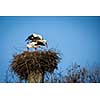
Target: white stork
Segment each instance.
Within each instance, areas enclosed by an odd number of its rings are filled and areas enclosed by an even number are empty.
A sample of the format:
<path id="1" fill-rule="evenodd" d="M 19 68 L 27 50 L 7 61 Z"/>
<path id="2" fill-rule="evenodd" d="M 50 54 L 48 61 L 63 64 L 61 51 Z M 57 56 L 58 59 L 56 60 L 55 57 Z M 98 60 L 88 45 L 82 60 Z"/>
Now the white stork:
<path id="1" fill-rule="evenodd" d="M 38 40 L 43 40 L 43 39 L 42 35 L 37 34 L 35 33 L 31 34 L 33 35 L 28 36 L 28 38 L 24 41 L 35 42 Z"/>
<path id="2" fill-rule="evenodd" d="M 27 40 L 31 42 L 28 42 L 27 46 L 27 50 L 29 50 L 29 48 L 35 48 L 36 51 L 38 47 L 39 48 L 42 48 L 42 46 L 46 46 L 46 48 L 48 48 L 47 41 L 43 39 L 43 37 L 41 35 L 37 34 L 33 34 L 29 36 L 26 40 L 27 42 Z"/>

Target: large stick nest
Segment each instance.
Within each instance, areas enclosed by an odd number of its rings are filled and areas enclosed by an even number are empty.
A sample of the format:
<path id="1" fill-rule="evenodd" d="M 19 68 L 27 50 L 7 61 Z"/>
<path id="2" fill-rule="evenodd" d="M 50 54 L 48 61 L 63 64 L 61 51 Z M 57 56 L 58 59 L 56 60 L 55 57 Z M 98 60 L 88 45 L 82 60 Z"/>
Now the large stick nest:
<path id="1" fill-rule="evenodd" d="M 28 79 L 28 75 L 31 73 L 35 73 L 40 72 L 38 73 L 43 73 L 43 71 L 46 72 L 52 73 L 57 67 L 58 63 L 59 63 L 61 58 L 60 57 L 59 53 L 55 52 L 57 51 L 51 50 L 47 50 L 49 51 L 24 51 L 23 53 L 19 54 L 15 54 L 13 57 L 11 64 L 11 71 L 15 72 L 19 77 L 22 81 L 23 79 L 27 80 Z"/>

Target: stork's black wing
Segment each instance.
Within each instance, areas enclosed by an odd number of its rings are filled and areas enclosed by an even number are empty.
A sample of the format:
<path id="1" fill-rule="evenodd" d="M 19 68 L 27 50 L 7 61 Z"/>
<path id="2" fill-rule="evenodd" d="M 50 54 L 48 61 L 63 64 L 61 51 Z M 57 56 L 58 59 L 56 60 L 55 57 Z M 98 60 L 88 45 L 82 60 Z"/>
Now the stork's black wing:
<path id="1" fill-rule="evenodd" d="M 34 42 L 36 42 L 38 40 L 42 40 L 38 37 L 35 37 L 31 40 Z"/>
<path id="2" fill-rule="evenodd" d="M 39 41 L 38 40 L 36 45 L 46 46 L 45 45 L 43 42 Z"/>
<path id="3" fill-rule="evenodd" d="M 33 35 L 32 35 L 28 36 L 28 38 L 24 41 L 32 40 L 34 38 Z"/>

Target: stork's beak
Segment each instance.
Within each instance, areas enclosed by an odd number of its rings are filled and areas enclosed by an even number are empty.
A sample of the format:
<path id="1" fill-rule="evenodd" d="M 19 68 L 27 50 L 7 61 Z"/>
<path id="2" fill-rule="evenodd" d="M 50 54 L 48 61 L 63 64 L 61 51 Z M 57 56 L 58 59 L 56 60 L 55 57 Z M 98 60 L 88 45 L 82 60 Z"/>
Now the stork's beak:
<path id="1" fill-rule="evenodd" d="M 48 48 L 48 45 L 46 41 L 46 48 Z"/>

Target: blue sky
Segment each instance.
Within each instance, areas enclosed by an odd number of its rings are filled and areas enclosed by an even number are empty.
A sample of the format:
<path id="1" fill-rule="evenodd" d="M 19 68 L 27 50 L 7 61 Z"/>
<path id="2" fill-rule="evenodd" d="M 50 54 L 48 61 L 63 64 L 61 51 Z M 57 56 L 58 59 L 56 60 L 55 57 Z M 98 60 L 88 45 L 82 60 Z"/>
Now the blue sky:
<path id="1" fill-rule="evenodd" d="M 17 52 L 25 50 L 26 45 L 25 40 L 31 33 L 35 32 L 39 33 L 43 35 L 46 40 L 47 38 L 49 48 L 54 48 L 61 52 L 62 54 L 62 61 L 59 66 L 60 67 L 63 69 L 64 68 L 65 68 L 74 62 L 76 62 L 81 65 L 83 66 L 87 64 L 87 63 L 90 64 L 96 63 L 100 64 L 100 17 L 69 17 L 64 16 L 46 17 L 36 17 L 38 16 L 32 17 L 28 17 L 30 16 L 24 17 L 2 17 L 4 16 L 0 17 L 0 44 L 1 42 L 0 51 L 0 82 L 3 82 L 3 80 L 5 76 L 5 72 L 10 64 L 12 57 L 12 55 L 16 53 Z"/>

